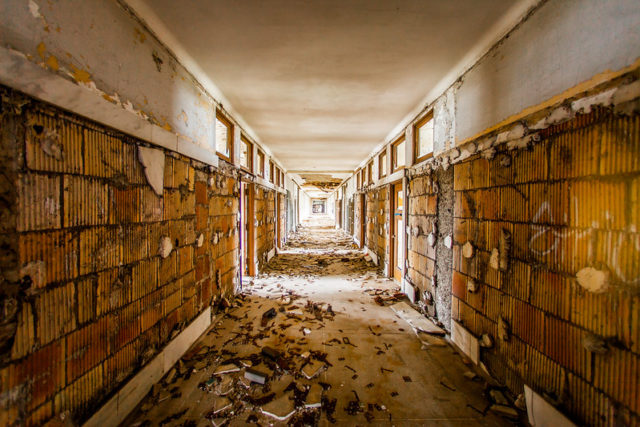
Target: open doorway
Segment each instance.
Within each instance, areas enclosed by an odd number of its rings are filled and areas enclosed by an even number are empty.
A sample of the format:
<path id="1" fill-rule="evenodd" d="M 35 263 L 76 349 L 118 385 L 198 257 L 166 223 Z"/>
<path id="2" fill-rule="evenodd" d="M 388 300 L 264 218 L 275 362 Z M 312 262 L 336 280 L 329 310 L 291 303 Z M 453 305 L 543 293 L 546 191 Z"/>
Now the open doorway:
<path id="1" fill-rule="evenodd" d="M 241 260 L 243 276 L 253 277 L 255 274 L 254 249 L 255 251 L 254 202 L 254 184 L 242 182 L 242 208 L 241 212 L 242 226 L 241 244 L 242 248 L 242 260 Z"/>
<path id="2" fill-rule="evenodd" d="M 361 207 L 361 212 L 360 219 L 361 217 L 360 232 L 360 249 L 364 248 L 365 244 L 366 234 L 367 229 L 366 206 L 366 195 L 367 194 L 363 193 L 359 196 L 361 197 L 360 209 Z"/>
<path id="3" fill-rule="evenodd" d="M 278 249 L 282 249 L 283 235 L 283 213 L 283 194 L 278 192 L 276 195 L 276 246 Z"/>
<path id="4" fill-rule="evenodd" d="M 404 252 L 403 248 L 404 242 L 403 200 L 403 188 L 402 181 L 391 185 L 391 190 L 390 231 L 391 253 L 389 266 L 391 270 L 389 276 L 394 278 L 398 282 L 402 282 L 404 263 Z"/>

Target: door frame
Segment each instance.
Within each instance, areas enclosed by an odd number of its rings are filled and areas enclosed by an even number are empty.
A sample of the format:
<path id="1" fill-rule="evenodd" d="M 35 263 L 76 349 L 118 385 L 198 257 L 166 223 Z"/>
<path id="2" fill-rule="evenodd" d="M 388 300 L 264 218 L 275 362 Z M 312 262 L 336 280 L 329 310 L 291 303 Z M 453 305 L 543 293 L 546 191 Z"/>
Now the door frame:
<path id="1" fill-rule="evenodd" d="M 246 236 L 246 241 L 241 241 L 241 255 L 244 255 L 244 248 L 247 247 L 247 254 L 246 259 L 242 258 L 241 272 L 244 276 L 246 270 L 246 275 L 250 277 L 255 276 L 255 224 L 254 220 L 255 216 L 255 198 L 254 184 L 247 181 L 242 181 L 241 190 L 241 226 L 244 227 L 246 222 L 247 227 Z M 245 235 L 244 229 L 240 236 Z M 245 204 L 245 195 L 247 201 Z"/>
<path id="2" fill-rule="evenodd" d="M 365 247 L 366 231 L 367 226 L 366 225 L 366 193 L 360 193 L 361 201 L 361 213 L 360 217 L 361 221 L 360 232 L 360 249 L 363 249 Z"/>
<path id="3" fill-rule="evenodd" d="M 282 214 L 281 209 L 281 201 L 283 196 L 280 192 L 276 192 L 275 202 L 276 204 L 275 216 L 276 218 L 276 228 L 275 232 L 276 236 L 276 249 L 282 249 L 282 229 L 281 218 Z"/>
<path id="4" fill-rule="evenodd" d="M 397 267 L 396 238 L 397 232 L 404 232 L 404 230 L 396 230 L 395 212 L 396 208 L 396 188 L 398 185 L 403 193 L 403 206 L 402 219 L 404 228 L 406 228 L 405 217 L 406 205 L 404 184 L 404 180 L 400 180 L 389 184 L 389 198 L 390 202 L 389 211 L 389 249 L 390 249 L 388 277 L 395 280 L 395 272 Z M 404 276 L 404 262 L 400 269 L 401 276 L 400 281 L 401 283 Z M 398 250 L 404 252 L 404 243 L 406 237 L 403 241 L 403 247 L 399 247 Z M 407 258 L 403 255 L 403 261 Z"/>

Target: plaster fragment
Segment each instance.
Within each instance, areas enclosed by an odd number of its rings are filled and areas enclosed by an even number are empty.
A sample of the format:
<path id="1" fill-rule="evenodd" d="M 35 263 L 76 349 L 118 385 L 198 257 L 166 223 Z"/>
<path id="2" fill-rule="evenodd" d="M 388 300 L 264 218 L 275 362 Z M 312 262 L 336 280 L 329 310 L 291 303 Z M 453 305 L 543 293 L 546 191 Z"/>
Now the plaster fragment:
<path id="1" fill-rule="evenodd" d="M 528 148 L 530 144 L 531 139 L 530 135 L 525 137 L 509 141 L 507 144 L 507 148 L 510 150 L 517 150 L 524 149 Z"/>
<path id="2" fill-rule="evenodd" d="M 480 341 L 480 346 L 484 348 L 492 348 L 493 346 L 493 340 L 490 335 L 485 333 L 485 334 L 482 335 Z"/>
<path id="3" fill-rule="evenodd" d="M 627 102 L 640 97 L 640 79 L 628 85 L 622 86 L 618 88 L 612 98 L 612 103 L 615 105 L 622 103 Z"/>
<path id="4" fill-rule="evenodd" d="M 498 324 L 498 337 L 503 341 L 508 341 L 510 336 L 510 327 L 507 321 L 501 317 L 499 317 Z"/>
<path id="5" fill-rule="evenodd" d="M 580 270 L 576 275 L 576 277 L 578 284 L 588 291 L 594 293 L 598 294 L 606 292 L 608 290 L 610 278 L 609 272 L 604 270 L 599 270 L 592 267 L 587 267 Z"/>
<path id="6" fill-rule="evenodd" d="M 608 352 L 608 348 L 606 340 L 602 337 L 591 333 L 587 333 L 582 340 L 582 344 L 584 348 L 588 351 L 592 353 L 600 354 L 604 354 Z"/>
<path id="7" fill-rule="evenodd" d="M 203 246 L 204 240 L 204 235 L 205 234 L 201 233 L 197 236 L 196 242 L 196 246 L 199 248 Z"/>
<path id="8" fill-rule="evenodd" d="M 512 160 L 510 155 L 506 154 L 502 156 L 501 157 L 499 162 L 501 166 L 505 167 L 509 167 L 511 164 Z"/>
<path id="9" fill-rule="evenodd" d="M 160 240 L 159 248 L 158 253 L 162 258 L 167 258 L 170 254 L 173 248 L 173 245 L 170 238 L 167 236 L 163 236 Z"/>
<path id="10" fill-rule="evenodd" d="M 474 255 L 474 248 L 473 244 L 469 241 L 468 241 L 463 245 L 462 249 L 462 253 L 463 257 L 468 259 L 473 257 Z"/>
<path id="11" fill-rule="evenodd" d="M 156 194 L 161 197 L 163 194 L 164 166 L 165 162 L 165 156 L 162 150 L 140 146 L 138 146 L 138 159 L 144 169 L 146 179 Z"/>
<path id="12" fill-rule="evenodd" d="M 469 278 L 467 282 L 467 289 L 470 293 L 474 293 L 478 289 L 477 284 L 473 278 Z"/>
<path id="13" fill-rule="evenodd" d="M 587 114 L 591 112 L 591 108 L 596 105 L 600 105 L 607 106 L 611 105 L 613 100 L 613 96 L 616 91 L 616 87 L 606 91 L 589 97 L 582 98 L 572 102 L 571 107 L 573 111 L 582 113 Z"/>
<path id="14" fill-rule="evenodd" d="M 41 148 L 45 154 L 58 160 L 62 160 L 63 156 L 63 149 L 60 143 L 60 135 L 55 131 L 50 129 L 46 129 L 43 133 L 41 140 Z"/>
<path id="15" fill-rule="evenodd" d="M 494 159 L 496 152 L 495 148 L 491 147 L 486 150 L 482 152 L 482 157 L 488 160 Z"/>
<path id="16" fill-rule="evenodd" d="M 499 268 L 499 260 L 500 254 L 499 256 L 499 251 L 497 248 L 493 248 L 491 254 L 489 261 L 489 263 L 490 267 L 496 270 L 500 269 Z"/>
<path id="17" fill-rule="evenodd" d="M 46 262 L 40 260 L 30 262 L 22 267 L 20 271 L 20 277 L 25 278 L 23 277 L 28 276 L 31 280 L 32 288 L 40 288 L 45 286 L 46 282 Z"/>
<path id="18" fill-rule="evenodd" d="M 511 249 L 511 233 L 507 230 L 503 228 L 501 231 L 499 242 L 499 269 L 502 271 L 507 271 L 509 267 L 509 256 Z"/>
<path id="19" fill-rule="evenodd" d="M 434 247 L 434 246 L 436 242 L 436 237 L 434 233 L 429 233 L 429 234 L 427 238 L 427 243 L 428 243 L 430 247 Z"/>
<path id="20" fill-rule="evenodd" d="M 33 0 L 29 0 L 29 8 L 30 12 L 34 18 L 41 18 L 43 17 L 39 10 L 39 5 Z"/>
<path id="21" fill-rule="evenodd" d="M 533 129 L 543 129 L 555 124 L 563 122 L 572 118 L 573 114 L 572 110 L 565 106 L 560 106 L 554 110 L 546 117 L 542 119 L 530 128 Z"/>
<path id="22" fill-rule="evenodd" d="M 452 239 L 451 235 L 447 235 L 444 240 L 444 245 L 449 249 L 453 248 L 452 247 Z"/>

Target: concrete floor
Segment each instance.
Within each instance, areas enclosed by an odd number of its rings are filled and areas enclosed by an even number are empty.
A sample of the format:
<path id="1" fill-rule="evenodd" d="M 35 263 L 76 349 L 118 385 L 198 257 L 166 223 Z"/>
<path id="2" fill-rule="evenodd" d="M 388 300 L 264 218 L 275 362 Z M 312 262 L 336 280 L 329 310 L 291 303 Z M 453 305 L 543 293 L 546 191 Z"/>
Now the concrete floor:
<path id="1" fill-rule="evenodd" d="M 487 382 L 480 376 L 470 380 L 472 368 L 443 338 L 421 333 L 419 338 L 406 321 L 396 315 L 389 305 L 381 306 L 375 303 L 374 295 L 391 296 L 399 289 L 395 283 L 378 275 L 375 266 L 366 262 L 361 252 L 353 249 L 349 237 L 332 228 L 329 221 L 321 218 L 302 228 L 272 262 L 265 273 L 246 284 L 244 294 L 225 312 L 219 314 L 209 332 L 199 340 L 178 365 L 149 395 L 126 421 L 124 425 L 245 425 L 255 423 L 262 425 L 350 425 L 506 425 L 514 424 L 488 410 L 491 403 L 486 396 Z M 241 384 L 245 368 L 237 372 L 215 375 L 217 369 L 232 362 L 239 365 L 252 364 L 255 369 L 270 374 L 265 386 L 252 383 L 248 388 Z M 294 410 L 294 398 L 299 406 L 304 403 L 307 387 L 313 387 L 308 394 L 321 390 L 318 384 L 323 385 L 322 409 L 299 409 L 284 422 L 262 413 L 261 409 L 283 414 Z M 310 365 L 322 366 L 317 376 L 307 380 L 300 372 L 311 359 Z M 283 355 L 278 363 L 260 354 L 265 345 L 275 349 Z M 263 319 L 263 314 L 271 308 L 275 309 L 276 317 Z M 214 407 L 231 405 L 225 410 L 212 414 Z M 306 403 L 318 403 L 307 395 Z"/>

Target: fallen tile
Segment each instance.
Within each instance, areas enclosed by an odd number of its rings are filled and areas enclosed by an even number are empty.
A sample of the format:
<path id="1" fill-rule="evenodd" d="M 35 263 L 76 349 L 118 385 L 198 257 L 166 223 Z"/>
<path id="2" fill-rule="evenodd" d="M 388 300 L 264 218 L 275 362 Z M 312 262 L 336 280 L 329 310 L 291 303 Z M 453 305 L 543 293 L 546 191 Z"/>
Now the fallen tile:
<path id="1" fill-rule="evenodd" d="M 261 412 L 266 415 L 271 417 L 279 421 L 285 421 L 295 413 L 294 403 L 287 394 L 282 394 L 282 395 L 268 403 L 260 407 Z"/>

